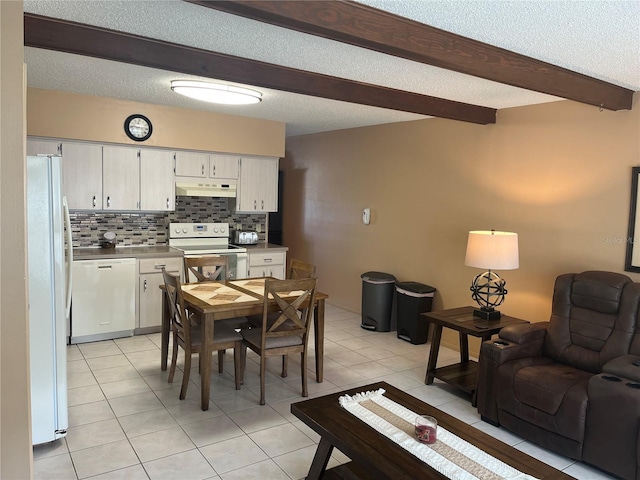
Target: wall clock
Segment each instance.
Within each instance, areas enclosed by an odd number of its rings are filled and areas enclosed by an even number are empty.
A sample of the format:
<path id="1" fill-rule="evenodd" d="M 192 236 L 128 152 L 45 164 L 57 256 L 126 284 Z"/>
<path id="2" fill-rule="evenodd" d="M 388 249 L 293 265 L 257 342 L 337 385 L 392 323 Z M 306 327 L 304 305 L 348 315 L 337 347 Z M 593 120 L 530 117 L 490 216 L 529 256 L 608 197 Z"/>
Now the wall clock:
<path id="1" fill-rule="evenodd" d="M 140 142 L 145 141 L 150 138 L 153 130 L 151 121 L 146 116 L 139 114 L 135 114 L 128 116 L 124 123 L 124 128 L 125 132 L 130 139 Z"/>

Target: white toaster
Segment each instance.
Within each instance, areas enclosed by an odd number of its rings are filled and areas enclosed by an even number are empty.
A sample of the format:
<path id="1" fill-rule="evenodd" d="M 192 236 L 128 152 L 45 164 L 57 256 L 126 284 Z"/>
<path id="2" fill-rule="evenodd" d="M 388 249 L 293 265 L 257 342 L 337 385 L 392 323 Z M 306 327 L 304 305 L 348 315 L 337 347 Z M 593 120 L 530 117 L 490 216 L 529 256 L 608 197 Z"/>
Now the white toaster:
<path id="1" fill-rule="evenodd" d="M 235 239 L 234 243 L 240 245 L 252 245 L 258 243 L 258 233 L 253 231 L 241 231 L 235 230 Z"/>

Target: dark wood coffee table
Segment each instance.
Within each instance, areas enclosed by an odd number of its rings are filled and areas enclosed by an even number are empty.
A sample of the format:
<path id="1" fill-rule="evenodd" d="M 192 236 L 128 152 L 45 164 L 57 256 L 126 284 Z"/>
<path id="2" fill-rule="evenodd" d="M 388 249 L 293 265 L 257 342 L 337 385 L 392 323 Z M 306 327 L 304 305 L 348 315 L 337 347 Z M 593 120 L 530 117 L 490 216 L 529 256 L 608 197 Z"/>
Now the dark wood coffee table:
<path id="1" fill-rule="evenodd" d="M 499 320 L 487 320 L 472 316 L 474 307 L 467 306 L 451 309 L 431 312 L 421 313 L 421 321 L 430 321 L 434 326 L 431 347 L 424 384 L 432 384 L 434 379 L 437 378 L 461 390 L 471 394 L 472 404 L 476 404 L 475 396 L 477 381 L 477 362 L 469 359 L 468 335 L 479 337 L 483 341 L 487 340 L 507 325 L 530 323 L 524 320 L 504 315 Z M 436 368 L 443 327 L 459 331 L 460 362 L 442 367 Z"/>
<path id="2" fill-rule="evenodd" d="M 519 470 L 542 480 L 557 480 L 574 478 L 550 466 L 415 398 L 384 382 L 380 382 L 292 404 L 291 412 L 317 433 L 321 438 L 306 480 L 325 479 L 329 480 L 342 479 L 346 480 L 365 479 L 388 480 L 447 479 L 416 457 L 363 422 L 340 406 L 338 400 L 341 395 L 358 393 L 382 388 L 386 390 L 385 396 L 413 411 L 433 416 L 438 420 L 439 425 L 493 456 Z M 327 470 L 326 467 L 334 447 L 350 458 L 351 462 Z"/>

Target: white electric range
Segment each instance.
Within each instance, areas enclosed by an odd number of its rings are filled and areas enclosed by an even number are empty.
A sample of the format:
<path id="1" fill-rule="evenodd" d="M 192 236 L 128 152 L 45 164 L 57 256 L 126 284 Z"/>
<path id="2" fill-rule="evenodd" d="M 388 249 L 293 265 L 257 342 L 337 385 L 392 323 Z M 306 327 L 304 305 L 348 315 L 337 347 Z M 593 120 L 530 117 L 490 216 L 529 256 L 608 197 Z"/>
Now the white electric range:
<path id="1" fill-rule="evenodd" d="M 169 246 L 183 251 L 186 257 L 191 257 L 211 255 L 225 255 L 229 257 L 229 272 L 227 272 L 227 279 L 241 279 L 247 277 L 247 248 L 229 244 L 230 231 L 228 223 L 171 223 L 169 231 Z"/>

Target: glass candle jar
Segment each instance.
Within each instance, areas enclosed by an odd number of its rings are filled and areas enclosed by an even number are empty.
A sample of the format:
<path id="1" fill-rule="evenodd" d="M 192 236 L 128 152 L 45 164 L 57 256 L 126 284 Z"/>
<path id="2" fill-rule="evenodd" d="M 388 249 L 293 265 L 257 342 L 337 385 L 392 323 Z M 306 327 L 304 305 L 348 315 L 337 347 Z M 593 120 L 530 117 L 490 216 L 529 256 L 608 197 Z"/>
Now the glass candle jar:
<path id="1" fill-rule="evenodd" d="M 426 444 L 435 444 L 437 437 L 437 420 L 433 417 L 425 415 L 418 415 L 415 420 L 415 431 L 416 439 L 420 442 Z"/>

